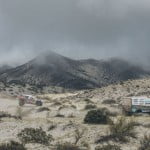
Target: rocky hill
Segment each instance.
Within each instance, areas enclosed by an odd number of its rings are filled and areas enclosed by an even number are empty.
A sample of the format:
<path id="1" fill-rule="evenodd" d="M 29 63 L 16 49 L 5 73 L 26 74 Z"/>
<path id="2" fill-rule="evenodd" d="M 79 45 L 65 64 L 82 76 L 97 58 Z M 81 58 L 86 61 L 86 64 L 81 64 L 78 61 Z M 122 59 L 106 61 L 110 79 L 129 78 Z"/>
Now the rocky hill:
<path id="1" fill-rule="evenodd" d="M 112 59 L 108 61 L 101 61 L 92 59 L 80 60 L 74 60 L 60 55 L 53 52 L 50 52 L 42 54 L 41 55 L 32 60 L 25 64 L 12 69 L 7 70 L 0 75 L 0 81 L 11 84 L 11 83 L 24 84 L 36 85 L 37 87 L 50 86 L 54 86 L 66 88 L 71 89 L 83 89 L 99 87 L 105 86 L 114 83 L 130 79 L 136 79 L 146 77 L 150 75 L 150 72 L 146 71 L 140 67 L 131 64 L 126 61 L 119 59 Z"/>
<path id="2" fill-rule="evenodd" d="M 8 65 L 3 65 L 1 66 L 0 67 L 0 74 L 4 73 L 5 72 L 10 69 L 12 69 L 12 67 Z"/>

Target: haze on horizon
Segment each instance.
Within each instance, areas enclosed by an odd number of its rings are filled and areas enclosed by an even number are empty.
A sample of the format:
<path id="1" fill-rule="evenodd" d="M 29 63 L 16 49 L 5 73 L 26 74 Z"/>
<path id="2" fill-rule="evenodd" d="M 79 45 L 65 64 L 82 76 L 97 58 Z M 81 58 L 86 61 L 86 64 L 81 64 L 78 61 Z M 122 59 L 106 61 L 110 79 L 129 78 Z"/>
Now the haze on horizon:
<path id="1" fill-rule="evenodd" d="M 105 59 L 112 57 L 121 57 L 140 64 L 141 63 L 148 66 L 150 62 L 150 46 L 149 42 L 150 38 L 150 0 L 60 0 L 0 0 L 0 64 L 9 63 L 13 64 L 24 63 L 42 52 L 46 50 L 51 50 L 66 56 L 76 59 L 86 58 Z"/>

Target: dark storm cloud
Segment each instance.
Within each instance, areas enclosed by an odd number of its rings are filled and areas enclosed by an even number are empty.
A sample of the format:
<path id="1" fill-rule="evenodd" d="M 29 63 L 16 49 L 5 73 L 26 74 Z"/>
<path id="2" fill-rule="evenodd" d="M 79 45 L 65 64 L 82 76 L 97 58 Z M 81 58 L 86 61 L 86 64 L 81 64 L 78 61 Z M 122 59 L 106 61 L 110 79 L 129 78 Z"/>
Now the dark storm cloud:
<path id="1" fill-rule="evenodd" d="M 111 57 L 122 57 L 139 62 L 148 63 L 150 56 L 150 47 L 149 43 L 150 39 L 150 0 L 0 0 L 0 63 L 9 61 L 16 62 L 23 62 L 33 57 L 43 50 L 49 49 L 74 58 L 84 58 L 93 57 L 100 59 Z"/>

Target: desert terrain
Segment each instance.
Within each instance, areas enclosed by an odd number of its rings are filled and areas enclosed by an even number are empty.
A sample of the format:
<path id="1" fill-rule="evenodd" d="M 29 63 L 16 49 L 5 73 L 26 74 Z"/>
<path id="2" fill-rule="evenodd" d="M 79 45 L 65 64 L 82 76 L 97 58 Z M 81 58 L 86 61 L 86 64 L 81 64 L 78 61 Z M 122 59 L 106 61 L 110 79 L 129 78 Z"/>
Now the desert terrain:
<path id="1" fill-rule="evenodd" d="M 95 147 L 103 144 L 112 143 L 120 146 L 122 150 L 137 150 L 140 145 L 140 140 L 146 135 L 150 135 L 150 116 L 147 114 L 142 114 L 130 116 L 125 116 L 126 119 L 133 119 L 136 123 L 135 130 L 137 134 L 135 138 L 128 137 L 130 141 L 126 142 L 118 142 L 111 140 L 100 143 L 95 142 L 102 136 L 106 136 L 109 132 L 109 124 L 92 124 L 84 123 L 84 119 L 88 111 L 94 109 L 107 108 L 110 112 L 110 118 L 114 121 L 118 118 L 123 115 L 122 110 L 120 105 L 122 101 L 123 97 L 134 96 L 150 96 L 150 79 L 142 79 L 140 80 L 131 80 L 108 86 L 101 88 L 90 90 L 86 90 L 55 94 L 40 94 L 38 93 L 34 95 L 43 100 L 43 106 L 38 106 L 27 104 L 21 107 L 18 104 L 18 99 L 13 96 L 11 96 L 7 93 L 1 92 L 0 97 L 0 143 L 4 143 L 8 142 L 12 140 L 20 142 L 20 140 L 17 135 L 22 130 L 25 128 L 42 128 L 46 133 L 51 135 L 53 138 L 49 145 L 46 145 L 34 143 L 28 143 L 24 146 L 29 150 L 51 150 L 58 143 L 63 143 L 67 142 L 71 143 L 75 143 L 80 147 L 84 149 L 91 150 L 95 150 Z M 80 136 L 77 142 L 76 141 L 77 135 Z"/>

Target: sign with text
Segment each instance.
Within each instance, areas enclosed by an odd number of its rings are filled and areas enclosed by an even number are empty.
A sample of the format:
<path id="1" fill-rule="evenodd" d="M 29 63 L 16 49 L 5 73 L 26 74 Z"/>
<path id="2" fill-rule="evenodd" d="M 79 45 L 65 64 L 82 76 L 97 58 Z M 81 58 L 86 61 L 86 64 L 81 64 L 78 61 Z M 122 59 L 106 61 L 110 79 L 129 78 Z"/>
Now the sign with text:
<path id="1" fill-rule="evenodd" d="M 132 98 L 132 105 L 136 105 L 145 106 L 150 106 L 150 98 L 142 98 L 138 97 L 140 98 Z"/>

